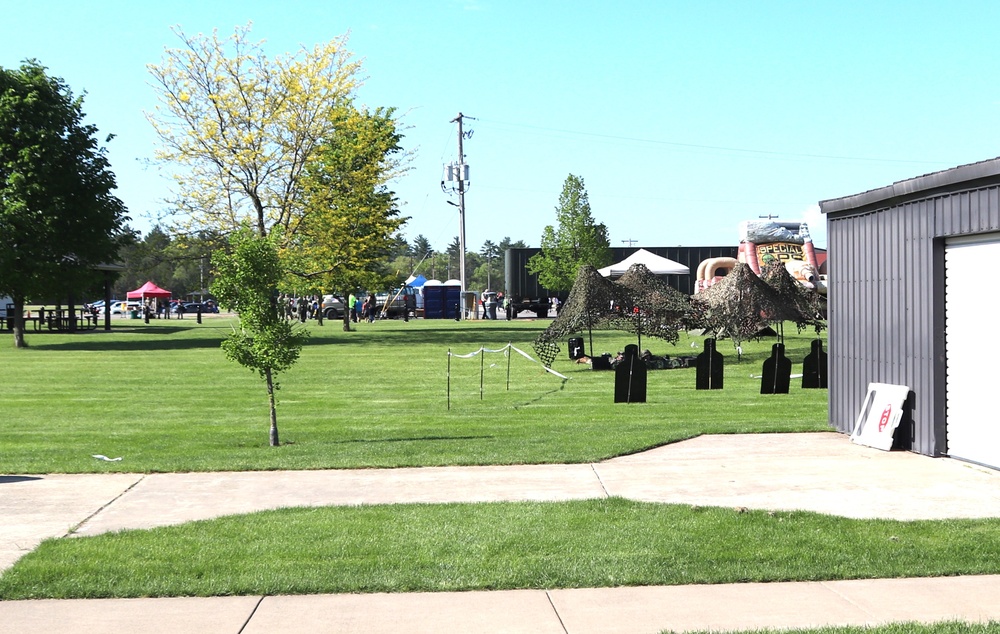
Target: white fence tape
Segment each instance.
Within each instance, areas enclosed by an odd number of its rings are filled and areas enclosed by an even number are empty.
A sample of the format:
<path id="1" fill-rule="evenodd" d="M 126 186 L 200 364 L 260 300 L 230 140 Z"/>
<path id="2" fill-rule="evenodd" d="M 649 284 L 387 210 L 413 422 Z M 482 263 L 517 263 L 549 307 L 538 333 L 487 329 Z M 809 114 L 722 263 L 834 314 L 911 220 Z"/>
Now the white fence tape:
<path id="1" fill-rule="evenodd" d="M 515 347 L 511 344 L 508 344 L 500 349 L 489 349 L 482 347 L 470 353 L 464 354 L 457 354 L 450 351 L 448 353 L 450 356 L 463 359 L 473 358 L 482 353 L 507 353 L 508 350 L 512 350 L 518 353 L 533 363 L 538 363 L 545 371 L 565 380 L 569 380 L 569 377 L 563 375 L 541 364 L 525 352 Z"/>

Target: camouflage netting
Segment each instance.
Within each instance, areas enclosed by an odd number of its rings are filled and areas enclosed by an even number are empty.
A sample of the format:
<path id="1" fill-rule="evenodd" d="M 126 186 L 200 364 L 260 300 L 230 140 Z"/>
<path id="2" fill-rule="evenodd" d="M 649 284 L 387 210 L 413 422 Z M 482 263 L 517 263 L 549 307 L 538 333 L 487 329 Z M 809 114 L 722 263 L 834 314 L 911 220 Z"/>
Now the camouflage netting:
<path id="1" fill-rule="evenodd" d="M 731 272 L 706 290 L 694 296 L 692 302 L 697 322 L 718 337 L 729 336 L 737 347 L 742 341 L 753 339 L 771 323 L 787 320 L 795 320 L 801 317 L 795 309 L 786 305 L 778 293 L 762 280 L 744 263 L 737 263 Z"/>
<path id="2" fill-rule="evenodd" d="M 536 339 L 533 345 L 535 351 L 546 366 L 551 366 L 561 349 L 556 342 L 571 334 L 598 329 L 617 329 L 676 342 L 678 338 L 678 330 L 685 327 L 690 316 L 690 305 L 686 296 L 670 287 L 641 264 L 633 264 L 619 281 L 613 282 L 601 276 L 592 266 L 585 265 L 581 267 L 568 297 L 556 319 Z"/>
<path id="3" fill-rule="evenodd" d="M 826 299 L 814 289 L 807 288 L 795 280 L 782 263 L 775 261 L 768 264 L 762 272 L 761 279 L 776 292 L 782 303 L 792 314 L 785 318 L 789 321 L 793 321 L 801 332 L 802 328 L 811 327 L 818 333 L 825 327 Z"/>
<path id="4" fill-rule="evenodd" d="M 623 295 L 624 305 L 611 320 L 612 327 L 616 329 L 659 338 L 675 344 L 679 338 L 679 330 L 686 329 L 691 313 L 690 301 L 688 297 L 670 286 L 660 278 L 652 273 L 643 264 L 637 264 L 630 267 L 626 273 L 613 284 L 619 286 Z"/>
<path id="5" fill-rule="evenodd" d="M 593 266 L 583 265 L 579 269 L 571 291 L 555 319 L 536 339 L 532 346 L 546 367 L 550 367 L 560 351 L 560 347 L 556 342 L 570 334 L 601 327 L 606 324 L 612 312 L 611 308 L 616 296 L 616 291 L 611 282 L 600 275 Z"/>

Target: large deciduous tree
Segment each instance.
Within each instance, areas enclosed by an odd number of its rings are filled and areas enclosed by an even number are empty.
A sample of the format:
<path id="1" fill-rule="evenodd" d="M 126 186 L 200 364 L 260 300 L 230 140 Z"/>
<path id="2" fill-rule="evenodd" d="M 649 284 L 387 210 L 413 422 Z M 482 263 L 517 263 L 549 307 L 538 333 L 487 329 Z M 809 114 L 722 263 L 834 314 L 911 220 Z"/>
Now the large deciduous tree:
<path id="1" fill-rule="evenodd" d="M 149 66 L 161 104 L 148 117 L 161 139 L 158 159 L 175 164 L 176 194 L 174 206 L 179 213 L 178 224 L 186 229 L 198 228 L 233 231 L 247 220 L 259 236 L 268 236 L 277 229 L 284 240 L 293 240 L 304 218 L 301 181 L 307 165 L 316 157 L 320 145 L 335 135 L 344 107 L 358 84 L 360 67 L 346 48 L 346 35 L 308 49 L 303 47 L 295 54 L 267 58 L 260 43 L 249 40 L 250 25 L 236 29 L 231 37 L 221 40 L 217 34 L 188 36 L 179 29 L 174 30 L 184 46 L 166 50 L 162 64 Z"/>
<path id="2" fill-rule="evenodd" d="M 247 228 L 230 236 L 230 251 L 216 251 L 212 258 L 216 271 L 216 278 L 210 289 L 221 305 L 236 311 L 239 316 L 239 329 L 235 329 L 221 344 L 228 358 L 257 373 L 264 380 L 268 396 L 270 417 L 269 441 L 271 446 L 279 446 L 275 393 L 279 386 L 275 379 L 277 374 L 291 367 L 298 358 L 309 332 L 279 317 L 276 302 L 276 288 L 284 274 L 275 242 L 276 236 L 260 237 Z"/>
<path id="3" fill-rule="evenodd" d="M 611 263 L 611 252 L 606 225 L 594 222 L 583 178 L 570 174 L 565 180 L 556 211 L 557 226 L 549 225 L 544 228 L 540 246 L 542 251 L 528 260 L 528 270 L 538 275 L 539 281 L 548 290 L 570 290 L 580 267 L 586 264 L 598 269 Z"/>
<path id="4" fill-rule="evenodd" d="M 14 346 L 25 347 L 23 312 L 26 297 L 67 297 L 93 277 L 92 266 L 113 260 L 124 237 L 123 224 L 128 220 L 123 203 L 112 194 L 117 185 L 103 148 L 95 141 L 96 126 L 83 124 L 82 98 L 76 98 L 62 80 L 48 76 L 45 68 L 35 61 L 27 61 L 17 70 L 0 68 L 0 295 L 10 295 L 14 301 Z"/>
<path id="5" fill-rule="evenodd" d="M 402 135 L 398 130 L 393 109 L 366 110 L 350 106 L 343 109 L 334 131 L 317 151 L 302 182 L 305 214 L 293 240 L 289 242 L 285 255 L 296 276 L 310 280 L 318 287 L 337 289 L 346 297 L 360 288 L 378 288 L 386 284 L 390 275 L 381 266 L 400 242 L 397 232 L 407 219 L 399 214 L 398 200 L 387 183 L 403 169 Z M 344 330 L 350 330 L 349 315 L 344 311 Z"/>

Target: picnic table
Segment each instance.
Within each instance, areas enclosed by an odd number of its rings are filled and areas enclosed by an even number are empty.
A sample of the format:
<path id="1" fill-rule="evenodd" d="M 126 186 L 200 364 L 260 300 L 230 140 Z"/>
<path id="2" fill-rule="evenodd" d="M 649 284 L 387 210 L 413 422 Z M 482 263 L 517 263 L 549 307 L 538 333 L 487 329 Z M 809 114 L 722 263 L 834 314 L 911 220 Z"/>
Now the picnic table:
<path id="1" fill-rule="evenodd" d="M 74 329 L 96 329 L 98 320 L 97 315 L 82 308 L 78 308 L 71 311 L 67 309 L 49 309 L 41 308 L 37 318 L 26 317 L 26 321 L 32 320 L 36 330 L 41 330 L 44 325 L 48 330 L 65 331 L 70 331 Z"/>
<path id="2" fill-rule="evenodd" d="M 47 309 L 43 307 L 34 316 L 30 310 L 24 315 L 23 320 L 26 328 L 30 323 L 35 331 L 42 331 L 43 329 L 59 331 L 71 331 L 72 322 L 75 318 L 75 329 L 95 330 L 98 325 L 98 315 L 83 308 L 74 309 L 72 313 L 67 309 Z M 0 328 L 13 329 L 13 318 L 12 309 L 8 308 L 6 319 L 0 320 Z"/>

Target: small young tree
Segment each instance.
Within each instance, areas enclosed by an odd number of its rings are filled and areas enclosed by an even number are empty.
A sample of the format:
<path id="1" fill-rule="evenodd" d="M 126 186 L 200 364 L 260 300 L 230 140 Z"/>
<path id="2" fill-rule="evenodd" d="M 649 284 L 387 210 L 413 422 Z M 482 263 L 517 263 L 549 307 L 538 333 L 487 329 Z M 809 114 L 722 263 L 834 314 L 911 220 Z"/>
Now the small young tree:
<path id="1" fill-rule="evenodd" d="M 279 446 L 275 392 L 280 387 L 275 380 L 276 374 L 289 368 L 295 363 L 309 333 L 293 326 L 294 322 L 282 320 L 278 315 L 274 290 L 284 275 L 274 239 L 255 235 L 248 227 L 230 236 L 230 251 L 216 251 L 211 261 L 216 269 L 216 278 L 210 289 L 221 305 L 239 313 L 240 325 L 221 344 L 228 358 L 257 373 L 265 382 L 270 408 L 270 425 L 269 440 L 271 446 Z"/>

